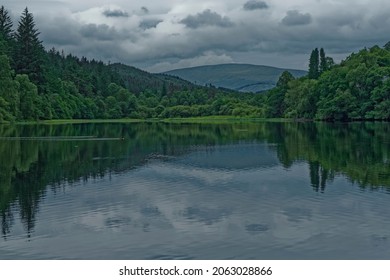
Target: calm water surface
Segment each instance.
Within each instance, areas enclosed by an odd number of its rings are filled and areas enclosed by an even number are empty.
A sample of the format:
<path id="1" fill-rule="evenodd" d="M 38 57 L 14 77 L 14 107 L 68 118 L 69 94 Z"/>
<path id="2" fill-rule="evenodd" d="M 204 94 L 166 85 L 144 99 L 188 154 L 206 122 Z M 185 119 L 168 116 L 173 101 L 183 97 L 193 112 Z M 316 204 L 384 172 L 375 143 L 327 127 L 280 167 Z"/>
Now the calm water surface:
<path id="1" fill-rule="evenodd" d="M 322 123 L 255 123 L 215 125 L 142 123 L 138 124 L 99 124 L 0 126 L 0 208 L 1 222 L 0 259 L 390 259 L 390 123 L 376 123 L 326 124 Z"/>

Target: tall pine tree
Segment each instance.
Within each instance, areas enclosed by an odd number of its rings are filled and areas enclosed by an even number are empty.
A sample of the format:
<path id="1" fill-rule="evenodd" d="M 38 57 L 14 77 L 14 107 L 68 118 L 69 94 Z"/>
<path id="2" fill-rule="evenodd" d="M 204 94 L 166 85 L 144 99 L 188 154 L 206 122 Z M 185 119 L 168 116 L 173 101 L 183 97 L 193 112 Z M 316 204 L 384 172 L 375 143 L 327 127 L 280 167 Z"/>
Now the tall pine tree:
<path id="1" fill-rule="evenodd" d="M 326 59 L 325 52 L 323 48 L 321 48 L 320 51 L 320 61 L 319 72 L 322 73 L 327 70 L 328 70 L 327 60 Z"/>
<path id="2" fill-rule="evenodd" d="M 15 69 L 18 74 L 27 74 L 30 80 L 35 84 L 39 86 L 43 85 L 44 81 L 43 68 L 44 48 L 41 42 L 38 37 L 40 33 L 38 31 L 35 27 L 35 24 L 33 16 L 26 7 L 20 19 L 16 34 L 15 35 L 16 39 L 15 54 L 14 58 L 15 62 Z"/>
<path id="3" fill-rule="evenodd" d="M 308 77 L 311 79 L 317 79 L 319 76 L 319 53 L 318 48 L 315 48 L 312 52 L 310 57 L 309 64 L 309 70 Z"/>
<path id="4" fill-rule="evenodd" d="M 11 18 L 8 13 L 8 11 L 3 7 L 5 6 L 1 6 L 0 9 L 0 53 L 5 54 L 10 57 L 11 55 L 11 50 L 13 43 L 13 38 L 14 38 L 12 29 L 13 25 Z"/>
<path id="5" fill-rule="evenodd" d="M 9 15 L 7 10 L 3 7 L 5 6 L 1 6 L 0 9 L 0 36 L 4 37 L 2 38 L 8 41 L 12 39 L 13 35 L 12 26 L 13 26 L 12 21 Z"/>

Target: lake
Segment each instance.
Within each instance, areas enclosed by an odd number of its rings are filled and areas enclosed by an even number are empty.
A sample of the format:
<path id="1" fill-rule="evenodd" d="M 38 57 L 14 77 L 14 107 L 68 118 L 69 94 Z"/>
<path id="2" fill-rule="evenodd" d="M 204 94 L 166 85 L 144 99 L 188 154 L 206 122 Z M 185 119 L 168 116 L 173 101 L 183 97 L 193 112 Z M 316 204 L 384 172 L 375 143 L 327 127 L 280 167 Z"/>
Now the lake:
<path id="1" fill-rule="evenodd" d="M 266 122 L 214 124 L 196 124 L 156 123 L 143 123 L 36 125 L 0 125 L 0 208 L 1 220 L 0 259 L 390 259 L 390 123 L 354 123 Z"/>

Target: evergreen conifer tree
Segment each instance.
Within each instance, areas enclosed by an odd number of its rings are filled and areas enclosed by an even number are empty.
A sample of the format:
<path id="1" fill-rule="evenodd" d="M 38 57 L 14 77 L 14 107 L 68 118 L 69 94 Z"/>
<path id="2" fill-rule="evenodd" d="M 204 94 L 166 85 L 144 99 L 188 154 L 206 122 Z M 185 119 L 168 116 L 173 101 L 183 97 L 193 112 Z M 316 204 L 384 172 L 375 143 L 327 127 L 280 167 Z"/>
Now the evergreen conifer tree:
<path id="1" fill-rule="evenodd" d="M 325 54 L 325 52 L 323 48 L 321 48 L 320 51 L 320 61 L 319 72 L 322 73 L 327 70 L 328 70 L 327 60 Z"/>
<path id="2" fill-rule="evenodd" d="M 317 79 L 319 76 L 319 53 L 318 48 L 315 48 L 312 52 L 310 57 L 309 64 L 309 70 L 308 77 L 311 79 Z"/>
<path id="3" fill-rule="evenodd" d="M 41 42 L 38 37 L 39 33 L 35 26 L 33 15 L 29 12 L 27 6 L 21 16 L 15 37 L 16 37 L 15 56 L 14 55 L 16 73 L 21 74 L 27 74 L 30 80 L 35 84 L 39 86 L 43 84 L 43 70 L 42 68 L 44 55 L 45 55 L 43 46 Z"/>
<path id="4" fill-rule="evenodd" d="M 2 5 L 0 8 L 0 54 L 6 54 L 10 59 L 11 57 L 12 49 L 14 38 L 14 36 L 12 28 L 13 26 L 12 21 L 9 15 L 7 10 Z"/>
<path id="5" fill-rule="evenodd" d="M 12 21 L 9 15 L 7 10 L 3 7 L 5 6 L 1 6 L 0 9 L 0 36 L 2 36 L 4 40 L 8 40 L 7 41 L 11 40 L 13 36 L 13 32 L 12 27 L 13 26 Z"/>

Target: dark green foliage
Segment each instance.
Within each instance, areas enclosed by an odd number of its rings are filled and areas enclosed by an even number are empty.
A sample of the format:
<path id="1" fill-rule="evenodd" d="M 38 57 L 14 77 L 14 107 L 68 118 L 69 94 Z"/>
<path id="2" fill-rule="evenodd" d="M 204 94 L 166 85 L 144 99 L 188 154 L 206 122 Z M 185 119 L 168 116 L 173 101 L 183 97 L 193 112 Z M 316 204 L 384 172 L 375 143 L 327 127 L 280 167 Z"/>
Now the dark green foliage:
<path id="1" fill-rule="evenodd" d="M 318 78 L 320 73 L 319 70 L 319 53 L 317 48 L 311 52 L 311 53 L 309 61 L 309 68 L 308 77 L 311 79 L 316 79 Z"/>
<path id="2" fill-rule="evenodd" d="M 0 8 L 0 55 L 4 54 L 8 56 L 11 61 L 12 59 L 12 49 L 14 45 L 14 34 L 12 28 L 13 26 L 12 21 L 9 15 L 7 10 L 2 5 Z"/>
<path id="3" fill-rule="evenodd" d="M 264 107 L 265 112 L 265 117 L 269 118 L 273 118 L 282 117 L 284 113 L 284 102 L 285 92 L 284 92 L 278 88 L 275 88 L 270 90 L 266 93 L 265 108 Z"/>
<path id="4" fill-rule="evenodd" d="M 281 76 L 280 76 L 278 81 L 276 85 L 278 87 L 284 90 L 287 90 L 289 82 L 295 79 L 293 75 L 288 71 L 284 71 Z"/>
<path id="5" fill-rule="evenodd" d="M 387 77 L 390 77 L 390 52 L 375 46 L 368 50 L 364 49 L 357 54 L 353 54 L 339 65 L 335 67 L 320 77 L 319 81 L 320 99 L 318 103 L 318 111 L 316 117 L 323 119 L 388 119 L 389 117 L 383 109 L 386 103 L 389 99 Z"/>
<path id="6" fill-rule="evenodd" d="M 52 49 L 45 51 L 39 38 L 32 14 L 26 8 L 23 13 L 15 36 L 16 40 L 12 39 L 12 27 L 6 10 L 2 6 L 0 13 L 0 122 L 7 121 L 51 119 L 136 118 L 158 118 L 220 115 L 246 117 L 265 117 L 278 118 L 282 117 L 327 120 L 390 119 L 390 52 L 388 43 L 383 49 L 377 46 L 354 53 L 339 65 L 334 65 L 333 59 L 327 57 L 323 49 L 315 49 L 311 52 L 308 76 L 297 79 L 288 71 L 282 73 L 274 88 L 263 94 L 240 93 L 222 89 L 210 85 L 206 87 L 195 85 L 181 79 L 167 75 L 156 75 L 128 66 L 120 64 L 107 65 L 100 61 L 81 58 Z"/>
<path id="7" fill-rule="evenodd" d="M 41 112 L 39 110 L 40 101 L 39 99 L 37 86 L 31 83 L 27 75 L 23 74 L 21 75 L 17 75 L 15 79 L 18 83 L 18 90 L 20 94 L 20 105 L 21 119 L 26 120 L 37 120 L 41 116 Z"/>
<path id="8" fill-rule="evenodd" d="M 321 48 L 320 51 L 320 61 L 319 70 L 319 74 L 321 74 L 326 71 L 331 69 L 334 65 L 335 64 L 333 58 L 329 57 L 326 57 L 325 52 L 323 48 Z"/>
<path id="9" fill-rule="evenodd" d="M 113 72 L 121 79 L 122 85 L 130 91 L 136 94 L 149 90 L 153 89 L 155 95 L 161 96 L 165 96 L 171 94 L 176 91 L 191 90 L 198 88 L 203 88 L 193 84 L 189 82 L 176 77 L 171 76 L 162 74 L 152 74 L 133 67 L 121 64 L 116 63 L 109 66 Z"/>
<path id="10" fill-rule="evenodd" d="M 316 107 L 315 105 L 318 101 L 318 91 L 317 86 L 318 82 L 316 80 L 308 79 L 301 79 L 290 83 L 290 88 L 287 92 L 285 98 L 285 104 L 286 108 L 285 112 L 285 116 L 289 118 L 299 118 L 312 119 L 315 115 L 316 111 Z"/>
<path id="11" fill-rule="evenodd" d="M 339 65 L 334 65 L 333 59 L 325 56 L 325 52 L 321 49 L 320 53 L 321 63 L 321 73 L 315 74 L 317 51 L 313 51 L 311 57 L 311 69 L 307 78 L 302 78 L 288 82 L 286 88 L 286 83 L 282 83 L 267 93 L 264 108 L 266 117 L 280 117 L 331 120 L 363 120 L 367 119 L 384 120 L 390 120 L 390 51 L 374 45 L 371 49 L 364 49 L 357 54 L 353 54 Z"/>
<path id="12" fill-rule="evenodd" d="M 388 42 L 384 45 L 384 49 L 388 50 L 389 52 L 390 50 L 390 41 Z"/>
<path id="13" fill-rule="evenodd" d="M 9 41 L 13 38 L 13 33 L 12 26 L 13 26 L 11 18 L 8 13 L 8 11 L 3 7 L 5 6 L 1 6 L 0 9 L 0 38 L 1 36 L 4 40 Z"/>
<path id="14" fill-rule="evenodd" d="M 321 48 L 320 51 L 320 58 L 319 73 L 323 73 L 324 71 L 328 70 L 327 60 L 326 59 L 325 52 L 323 48 Z"/>
<path id="15" fill-rule="evenodd" d="M 0 111 L 0 120 L 6 120 L 10 121 L 14 120 L 18 117 L 20 112 L 19 109 L 19 101 L 20 99 L 18 89 L 18 83 L 13 80 L 12 75 L 13 74 L 9 64 L 9 58 L 5 55 L 0 55 L 0 97 L 2 100 L 0 105 L 2 113 Z"/>
<path id="16" fill-rule="evenodd" d="M 40 86 L 44 83 L 42 64 L 43 66 L 44 50 L 42 43 L 38 37 L 39 33 L 35 26 L 33 15 L 25 8 L 20 19 L 16 34 L 15 35 L 16 40 L 14 60 L 16 71 L 19 74 L 27 74 L 32 82 L 39 86 Z"/>
<path id="17" fill-rule="evenodd" d="M 0 55 L 7 55 L 7 43 L 2 37 L 1 35 L 0 37 Z"/>
<path id="18" fill-rule="evenodd" d="M 323 71 L 330 70 L 335 64 L 335 63 L 332 57 L 326 57 L 325 59 L 326 65 L 326 69 Z"/>
<path id="19" fill-rule="evenodd" d="M 107 65 L 100 61 L 90 60 L 84 57 L 79 58 L 70 54 L 66 55 L 53 48 L 48 51 L 44 50 L 32 15 L 26 7 L 22 14 L 12 47 L 13 61 L 11 69 L 9 63 L 11 56 L 6 52 L 7 44 L 5 39 L 0 36 L 0 67 L 0 81 L 2 86 L 0 90 L 0 121 L 55 119 L 129 118 L 185 117 L 190 116 L 224 115 L 247 116 L 262 116 L 262 100 L 254 98 L 255 94 L 242 94 L 232 91 L 227 91 L 210 87 L 197 86 L 181 79 L 167 75 L 156 75 L 128 66 L 120 64 Z M 287 80 L 292 78 L 285 73 Z"/>
<path id="20" fill-rule="evenodd" d="M 0 54 L 3 53 L 9 55 L 10 55 L 10 50 L 13 40 L 12 20 L 4 6 L 0 6 L 0 41 L 2 41 L 2 46 L 0 46 Z"/>
<path id="21" fill-rule="evenodd" d="M 280 77 L 277 83 L 277 87 L 271 90 L 266 93 L 265 110 L 265 116 L 271 118 L 280 117 L 284 115 L 285 107 L 285 96 L 289 88 L 290 82 L 294 80 L 294 78 L 290 72 L 284 71 Z"/>
<path id="22" fill-rule="evenodd" d="M 357 106 L 356 103 L 356 98 L 351 94 L 350 90 L 343 91 L 338 89 L 335 94 L 328 98 L 324 98 L 319 102 L 318 107 L 317 118 L 327 120 L 348 120 L 360 117 L 356 113 Z"/>

